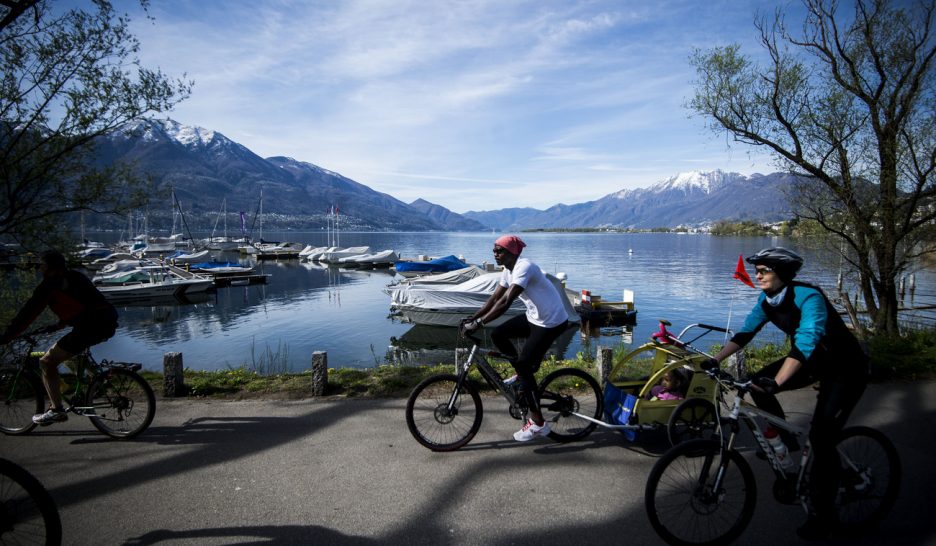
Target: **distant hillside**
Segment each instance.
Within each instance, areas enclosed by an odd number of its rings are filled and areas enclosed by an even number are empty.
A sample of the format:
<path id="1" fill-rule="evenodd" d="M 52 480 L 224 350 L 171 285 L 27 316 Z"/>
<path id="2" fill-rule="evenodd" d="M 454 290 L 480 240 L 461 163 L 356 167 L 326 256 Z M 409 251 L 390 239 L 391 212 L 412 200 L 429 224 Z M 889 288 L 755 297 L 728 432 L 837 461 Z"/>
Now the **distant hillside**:
<path id="1" fill-rule="evenodd" d="M 453 212 L 442 206 L 431 203 L 422 199 L 418 199 L 408 205 L 421 212 L 431 220 L 451 230 L 462 231 L 481 231 L 486 230 L 486 226 L 479 222 L 465 217 Z"/>
<path id="2" fill-rule="evenodd" d="M 160 189 L 173 188 L 185 211 L 192 214 L 217 214 L 222 200 L 227 199 L 227 210 L 234 215 L 235 211 L 256 212 L 262 186 L 263 196 L 264 225 L 288 226 L 292 223 L 302 223 L 301 227 L 314 229 L 326 225 L 326 212 L 336 206 L 348 228 L 376 230 L 442 230 L 447 229 L 403 202 L 340 175 L 313 165 L 284 157 L 262 158 L 219 133 L 201 128 L 183 126 L 173 121 L 146 121 L 133 124 L 97 142 L 101 162 L 108 163 L 120 161 L 132 163 L 138 171 L 151 177 Z M 149 214 L 159 215 L 158 203 L 152 203 Z M 171 203 L 166 199 L 165 214 L 169 213 Z"/>
<path id="3" fill-rule="evenodd" d="M 496 211 L 466 212 L 464 216 L 478 221 L 489 227 L 505 230 L 544 228 L 607 227 L 632 228 L 646 228 L 702 225 L 721 220 L 750 220 L 766 222 L 783 220 L 791 218 L 790 206 L 783 192 L 796 179 L 781 173 L 748 176 L 717 171 L 683 173 L 646 188 L 619 191 L 594 201 L 571 205 L 560 204 L 541 211 L 533 209 L 507 209 Z"/>
<path id="4" fill-rule="evenodd" d="M 135 122 L 98 141 L 100 163 L 128 162 L 155 183 L 157 190 L 148 210 L 151 226 L 171 221 L 170 187 L 174 190 L 195 230 L 209 228 L 219 211 L 222 200 L 227 200 L 228 223 L 236 223 L 239 210 L 253 216 L 258 208 L 261 186 L 263 190 L 264 225 L 273 228 L 318 229 L 327 225 L 326 211 L 338 209 L 345 229 L 370 230 L 435 230 L 464 231 L 599 227 L 646 228 L 707 224 L 720 220 L 776 221 L 791 217 L 783 189 L 794 181 L 782 173 L 746 176 L 719 171 L 683 173 L 646 188 L 623 190 L 590 202 L 556 205 L 547 209 L 515 208 L 459 214 L 422 199 L 407 204 L 341 175 L 306 162 L 279 156 L 264 159 L 218 132 L 166 120 Z"/>

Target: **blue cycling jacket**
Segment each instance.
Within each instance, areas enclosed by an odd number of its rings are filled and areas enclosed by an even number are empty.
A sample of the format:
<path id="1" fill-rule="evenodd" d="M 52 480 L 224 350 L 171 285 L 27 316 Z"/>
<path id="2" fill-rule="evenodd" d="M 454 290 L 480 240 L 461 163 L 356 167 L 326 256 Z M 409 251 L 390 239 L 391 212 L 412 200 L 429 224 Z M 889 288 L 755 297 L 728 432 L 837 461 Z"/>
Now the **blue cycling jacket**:
<path id="1" fill-rule="evenodd" d="M 779 305 L 773 306 L 766 302 L 766 293 L 761 293 L 757 303 L 747 317 L 740 331 L 732 338 L 733 342 L 743 347 L 769 322 L 791 337 L 791 349 L 787 355 L 811 366 L 821 361 L 829 363 L 814 371 L 821 373 L 852 372 L 856 369 L 848 364 L 856 359 L 866 362 L 867 358 L 858 341 L 850 331 L 821 289 L 805 283 L 794 281 L 787 285 L 787 291 Z"/>

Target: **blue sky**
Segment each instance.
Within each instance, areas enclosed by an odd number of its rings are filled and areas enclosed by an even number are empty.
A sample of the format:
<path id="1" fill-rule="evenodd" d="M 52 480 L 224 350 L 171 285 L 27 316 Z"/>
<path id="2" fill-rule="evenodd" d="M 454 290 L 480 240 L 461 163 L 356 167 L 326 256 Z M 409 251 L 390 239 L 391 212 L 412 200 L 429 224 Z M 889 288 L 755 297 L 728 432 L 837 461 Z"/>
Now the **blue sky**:
<path id="1" fill-rule="evenodd" d="M 748 53 L 759 54 L 753 22 L 755 14 L 798 3 L 745 0 L 578 1 L 562 0 L 355 0 L 313 1 L 261 0 L 158 0 L 149 7 L 153 22 L 131 11 L 144 65 L 196 81 L 192 96 L 168 115 L 181 123 L 216 130 L 264 157 L 282 154 L 332 170 L 409 203 L 419 197 L 459 212 L 586 202 L 625 188 L 645 187 L 685 171 L 721 169 L 746 174 L 775 171 L 769 158 L 711 132 L 683 106 L 691 95 L 694 73 L 687 60 L 693 48 L 740 42 Z"/>

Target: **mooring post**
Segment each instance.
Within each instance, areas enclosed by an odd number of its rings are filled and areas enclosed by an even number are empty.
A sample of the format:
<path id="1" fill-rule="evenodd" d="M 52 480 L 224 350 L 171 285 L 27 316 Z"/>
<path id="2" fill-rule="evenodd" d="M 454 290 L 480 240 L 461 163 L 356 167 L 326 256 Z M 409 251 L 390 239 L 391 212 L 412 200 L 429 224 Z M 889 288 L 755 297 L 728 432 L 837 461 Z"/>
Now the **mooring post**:
<path id="1" fill-rule="evenodd" d="M 597 351 L 597 371 L 602 385 L 607 381 L 613 366 L 613 348 L 610 347 L 598 346 Z"/>
<path id="2" fill-rule="evenodd" d="M 185 395 L 183 356 L 181 352 L 170 352 L 164 354 L 164 397 L 176 397 Z"/>
<path id="3" fill-rule="evenodd" d="M 315 351 L 312 353 L 311 366 L 311 384 L 312 396 L 321 396 L 325 394 L 328 380 L 327 373 L 328 368 L 327 363 L 327 352 L 323 351 Z"/>

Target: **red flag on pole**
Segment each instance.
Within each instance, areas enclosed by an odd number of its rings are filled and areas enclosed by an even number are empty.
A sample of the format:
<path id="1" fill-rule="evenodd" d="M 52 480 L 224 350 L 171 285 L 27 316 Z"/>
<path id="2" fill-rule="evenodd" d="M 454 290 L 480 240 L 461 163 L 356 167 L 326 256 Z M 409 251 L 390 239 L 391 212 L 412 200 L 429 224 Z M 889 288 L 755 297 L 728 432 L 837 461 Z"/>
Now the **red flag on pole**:
<path id="1" fill-rule="evenodd" d="M 733 277 L 738 280 L 747 285 L 753 288 L 756 288 L 750 277 L 746 271 L 744 264 L 743 258 L 740 254 L 738 261 Z"/>

